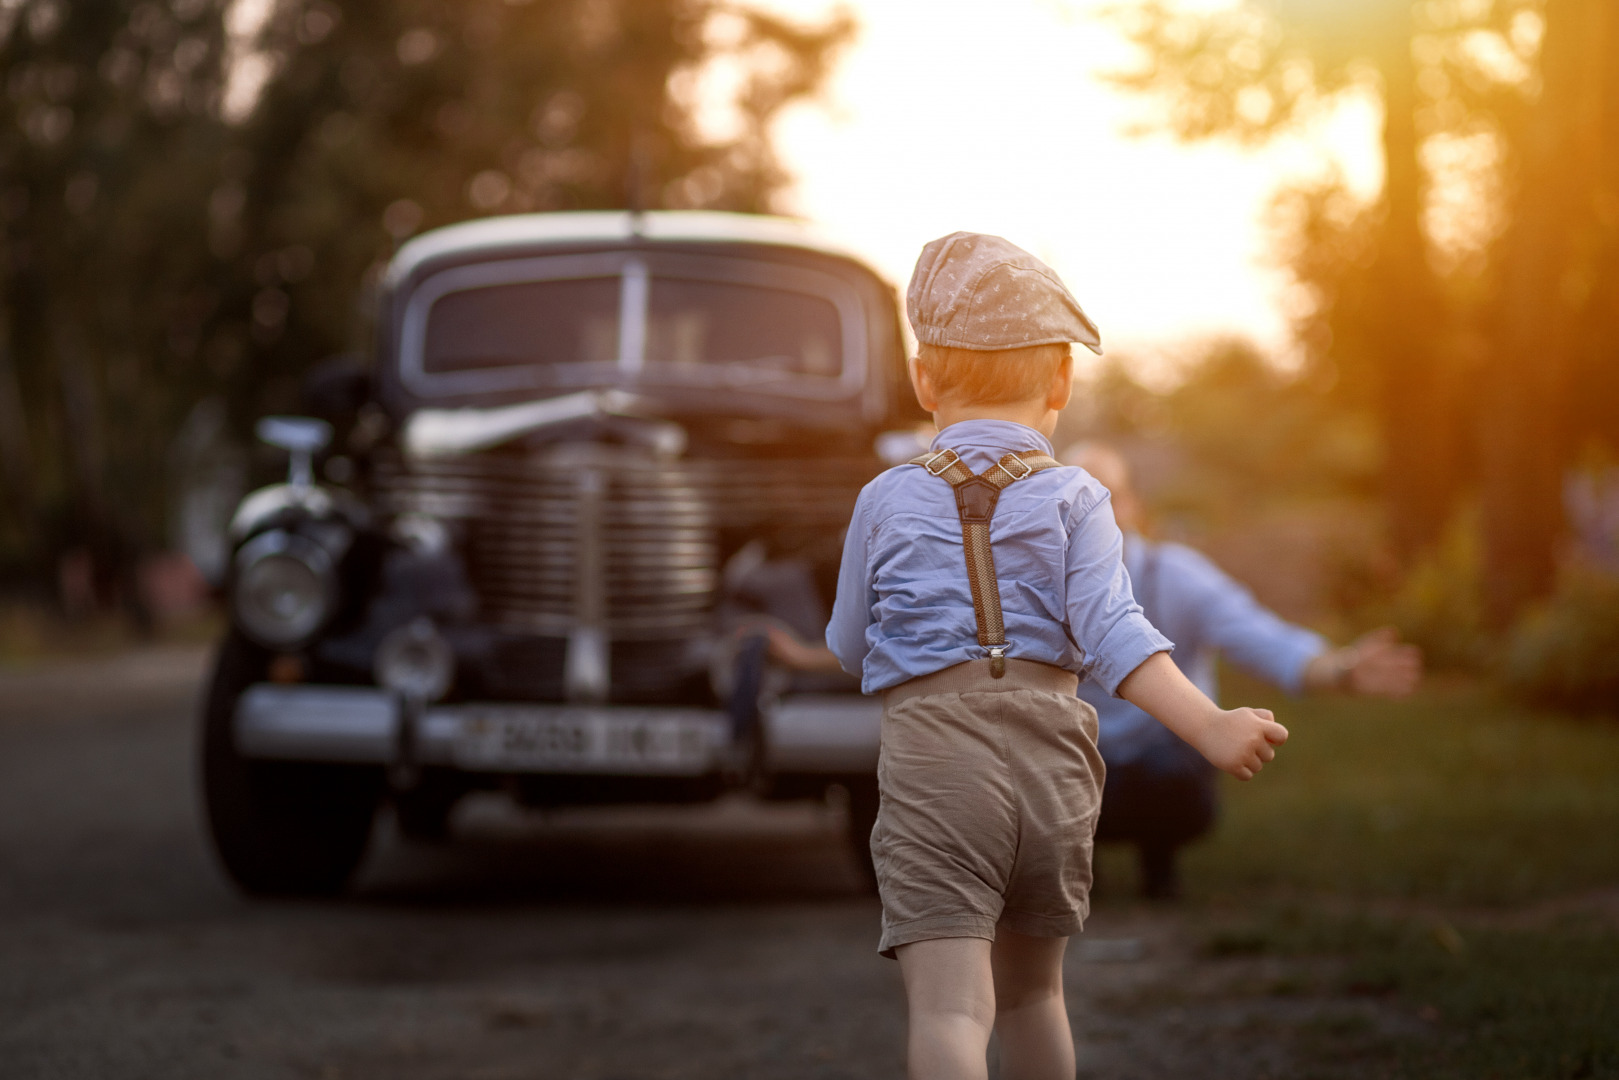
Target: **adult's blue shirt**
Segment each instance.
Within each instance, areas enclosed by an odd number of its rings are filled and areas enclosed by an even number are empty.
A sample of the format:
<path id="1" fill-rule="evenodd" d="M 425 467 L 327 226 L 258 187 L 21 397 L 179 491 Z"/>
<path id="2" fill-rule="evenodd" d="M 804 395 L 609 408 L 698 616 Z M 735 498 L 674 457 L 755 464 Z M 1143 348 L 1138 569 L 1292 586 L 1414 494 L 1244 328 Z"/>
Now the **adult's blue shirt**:
<path id="1" fill-rule="evenodd" d="M 1258 603 L 1251 593 L 1202 554 L 1182 544 L 1150 541 L 1132 533 L 1124 539 L 1124 561 L 1147 619 L 1176 642 L 1173 660 L 1196 686 L 1218 701 L 1217 658 L 1220 654 L 1243 670 L 1292 693 L 1300 691 L 1308 662 L 1331 646 L 1321 636 L 1287 622 Z M 1201 757 L 1144 711 L 1113 695 L 1111 686 L 1088 679 L 1081 681 L 1077 694 L 1096 708 L 1099 718 L 1099 747 L 1108 766 L 1145 764 L 1166 770 L 1205 768 Z"/>
<path id="2" fill-rule="evenodd" d="M 1046 663 L 1074 671 L 1110 696 L 1128 674 L 1153 654 L 1174 646 L 1151 625 L 1134 599 L 1108 491 L 1080 467 L 1061 467 L 1035 473 L 1003 489 L 991 526 L 991 545 L 998 578 L 1010 657 Z M 825 637 L 845 671 L 861 676 L 863 690 L 870 694 L 987 654 L 979 644 L 955 498 L 949 483 L 908 464 L 885 471 L 861 490 L 846 537 L 835 604 Z M 982 473 L 1008 452 L 1053 452 L 1047 438 L 1031 428 L 1008 421 L 970 419 L 944 428 L 932 443 L 933 450 L 954 449 L 974 473 Z"/>

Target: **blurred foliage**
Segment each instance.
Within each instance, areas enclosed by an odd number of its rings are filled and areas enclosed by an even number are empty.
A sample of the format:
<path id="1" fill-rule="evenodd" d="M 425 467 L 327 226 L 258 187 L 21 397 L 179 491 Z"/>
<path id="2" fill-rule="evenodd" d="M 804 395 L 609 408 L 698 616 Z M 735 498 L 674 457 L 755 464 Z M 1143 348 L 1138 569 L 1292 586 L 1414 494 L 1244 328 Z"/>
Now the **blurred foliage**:
<path id="1" fill-rule="evenodd" d="M 1205 547 L 1272 604 L 1301 596 L 1271 580 L 1279 576 L 1319 576 L 1290 614 L 1344 635 L 1387 624 L 1421 647 L 1431 668 L 1493 675 L 1528 700 L 1577 710 L 1612 710 L 1619 699 L 1619 577 L 1577 559 L 1564 568 L 1555 594 L 1527 610 L 1507 632 L 1492 624 L 1486 606 L 1484 538 L 1477 499 L 1459 504 L 1439 538 L 1404 565 L 1393 562 L 1374 523 L 1382 447 L 1372 415 L 1320 367 L 1282 370 L 1245 341 L 1213 341 L 1186 356 L 1162 389 L 1134 378 L 1131 358 L 1114 356 L 1079 388 L 1054 440 L 1060 447 L 1082 438 L 1102 438 L 1126 452 L 1156 532 Z M 1279 521 L 1296 527 L 1277 536 Z"/>
<path id="2" fill-rule="evenodd" d="M 1295 504 L 1304 499 L 1370 495 L 1374 491 L 1381 449 L 1367 414 L 1341 405 L 1329 380 L 1314 370 L 1291 372 L 1278 367 L 1246 340 L 1224 339 L 1206 343 L 1183 357 L 1168 388 L 1153 389 L 1132 376 L 1130 357 L 1112 357 L 1092 380 L 1080 388 L 1058 438 L 1099 437 L 1115 442 L 1152 441 L 1172 449 L 1177 460 L 1165 479 L 1153 480 L 1152 506 L 1160 513 L 1191 516 L 1206 521 L 1247 513 L 1264 503 Z"/>
<path id="3" fill-rule="evenodd" d="M 1430 668 L 1461 670 L 1483 670 L 1495 654 L 1497 637 L 1488 627 L 1484 611 L 1483 552 L 1476 508 L 1466 508 L 1453 519 L 1439 543 L 1429 549 L 1405 572 L 1386 604 L 1375 604 L 1379 621 L 1398 627 L 1404 638 L 1421 647 Z"/>
<path id="4" fill-rule="evenodd" d="M 1619 715 L 1619 576 L 1590 567 L 1572 564 L 1562 571 L 1555 594 L 1529 611 L 1515 628 L 1507 651 L 1505 678 L 1509 687 L 1530 698 L 1573 710 Z"/>
<path id="5" fill-rule="evenodd" d="M 0 244 L 0 577 L 48 595 L 61 552 L 88 551 L 98 600 L 129 599 L 137 554 L 163 542 L 165 454 L 191 408 L 203 398 L 222 398 L 237 428 L 264 411 L 295 406 L 300 376 L 323 357 L 368 343 L 367 291 L 398 242 L 421 229 L 487 213 L 639 205 L 765 211 L 786 180 L 768 138 L 781 109 L 816 93 L 853 23 L 842 14 L 810 29 L 718 0 L 268 0 L 261 25 L 240 25 L 251 5 L 219 0 L 19 0 L 0 6 Z M 697 115 L 705 72 L 720 60 L 736 81 L 726 129 L 704 130 Z"/>
<path id="6" fill-rule="evenodd" d="M 148 510 L 162 500 L 160 468 L 169 432 L 209 381 L 181 341 L 200 304 L 199 290 L 221 271 L 206 245 L 208 196 L 228 132 L 210 120 L 223 91 L 226 44 L 220 0 L 194 0 L 168 8 L 130 3 L 73 4 L 36 2 L 7 5 L 0 61 L 7 80 L 0 107 L 0 223 L 5 241 L 0 273 L 0 450 L 9 513 L 0 516 L 0 559 L 38 571 L 48 565 L 42 554 L 74 545 L 94 550 L 98 585 L 106 593 L 132 572 L 132 543 Z"/>
<path id="7" fill-rule="evenodd" d="M 1424 559 L 1464 503 L 1477 501 L 1486 614 L 1497 629 L 1550 587 L 1562 532 L 1562 476 L 1591 440 L 1619 447 L 1619 150 L 1619 25 L 1610 0 L 1392 0 L 1339 5 L 1311 0 L 1245 0 L 1213 8 L 1144 0 L 1114 5 L 1113 19 L 1139 48 L 1139 62 L 1115 80 L 1154 103 L 1151 125 L 1186 139 L 1226 137 L 1254 144 L 1318 121 L 1349 96 L 1375 97 L 1382 109 L 1383 191 L 1366 205 L 1331 172 L 1278 192 L 1274 219 L 1279 257 L 1293 272 L 1297 335 L 1312 368 L 1331 373 L 1344 407 L 1363 409 L 1375 420 L 1382 445 L 1381 485 L 1391 539 L 1408 566 Z"/>
<path id="8" fill-rule="evenodd" d="M 1230 135 L 1250 143 L 1261 142 L 1288 125 L 1322 108 L 1329 96 L 1365 82 L 1375 64 L 1400 47 L 1409 5 L 1405 0 L 1367 0 L 1354 4 L 1324 4 L 1310 0 L 1253 0 L 1194 13 L 1172 0 L 1114 4 L 1111 17 L 1144 52 L 1143 64 L 1115 74 L 1112 81 L 1126 89 L 1159 97 L 1165 108 L 1163 123 L 1183 139 Z"/>
<path id="9" fill-rule="evenodd" d="M 1370 412 L 1344 404 L 1329 374 L 1313 367 L 1293 372 L 1276 366 L 1247 341 L 1228 339 L 1208 342 L 1183 355 L 1161 387 L 1146 385 L 1131 374 L 1137 362 L 1124 354 L 1112 354 L 1096 375 L 1079 387 L 1054 439 L 1059 449 L 1080 438 L 1098 438 L 1118 447 L 1130 460 L 1152 533 L 1198 546 L 1255 589 L 1262 600 L 1286 614 L 1343 634 L 1368 628 L 1364 614 L 1394 586 L 1376 501 L 1382 447 Z"/>

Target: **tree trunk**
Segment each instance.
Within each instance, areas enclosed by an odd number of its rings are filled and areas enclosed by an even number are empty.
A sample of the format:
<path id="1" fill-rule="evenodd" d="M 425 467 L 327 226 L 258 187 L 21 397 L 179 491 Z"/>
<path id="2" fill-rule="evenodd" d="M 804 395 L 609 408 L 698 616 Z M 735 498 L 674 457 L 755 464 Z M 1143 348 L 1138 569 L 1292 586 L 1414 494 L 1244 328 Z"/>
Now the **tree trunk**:
<path id="1" fill-rule="evenodd" d="M 37 541 L 38 523 L 33 461 L 25 408 L 9 341 L 9 327 L 0 330 L 0 474 L 4 479 L 11 513 L 31 555 Z"/>
<path id="2" fill-rule="evenodd" d="M 127 600 L 134 576 L 129 567 L 128 553 L 109 501 L 106 480 L 106 437 L 104 412 L 88 354 L 77 331 L 63 322 L 55 327 L 56 361 L 65 425 L 67 460 L 71 466 L 75 531 L 90 559 L 92 587 L 96 606 L 105 609 Z"/>
<path id="3" fill-rule="evenodd" d="M 1417 95 L 1415 64 L 1411 54 L 1411 32 L 1396 35 L 1381 63 L 1385 110 L 1382 137 L 1386 168 L 1380 235 L 1372 277 L 1374 283 L 1373 340 L 1378 351 L 1379 399 L 1386 449 L 1385 488 L 1393 539 L 1402 556 L 1409 558 L 1436 541 L 1447 520 L 1456 480 L 1456 416 L 1435 330 L 1445 324 L 1444 300 L 1429 261 L 1422 219 L 1427 185 L 1419 156 L 1420 144 L 1416 123 Z"/>
<path id="4" fill-rule="evenodd" d="M 1503 625 L 1528 601 L 1547 592 L 1554 576 L 1556 545 L 1563 531 L 1562 474 L 1570 455 L 1568 386 L 1576 343 L 1573 329 L 1589 299 L 1576 261 L 1578 241 L 1594 206 L 1603 81 L 1612 78 L 1613 22 L 1602 9 L 1610 0 L 1548 0 L 1540 69 L 1543 86 L 1517 142 L 1518 177 L 1509 232 L 1503 243 L 1499 324 L 1484 393 L 1480 447 L 1487 600 L 1493 621 Z"/>

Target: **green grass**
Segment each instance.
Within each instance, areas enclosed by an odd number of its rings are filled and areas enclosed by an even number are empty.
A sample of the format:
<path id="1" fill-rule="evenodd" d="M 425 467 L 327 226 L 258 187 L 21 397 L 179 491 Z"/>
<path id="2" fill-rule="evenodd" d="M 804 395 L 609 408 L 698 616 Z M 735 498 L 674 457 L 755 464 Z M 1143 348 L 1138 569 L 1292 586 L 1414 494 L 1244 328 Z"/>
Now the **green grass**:
<path id="1" fill-rule="evenodd" d="M 1237 919 L 1214 917 L 1205 931 L 1204 952 L 1211 960 L 1262 955 L 1299 964 L 1309 977 L 1276 979 L 1267 991 L 1277 997 L 1309 994 L 1374 998 L 1424 1023 L 1423 1034 L 1392 1040 L 1366 1024 L 1338 1023 L 1330 1012 L 1297 1036 L 1310 1059 L 1350 1066 L 1348 1073 L 1322 1067 L 1321 1075 L 1360 1075 L 1423 1080 L 1531 1080 L 1619 1076 L 1619 932 L 1595 920 L 1574 918 L 1531 929 L 1505 929 L 1461 923 L 1461 929 L 1443 916 L 1385 917 L 1322 912 L 1305 906 L 1267 905 L 1262 911 Z M 1338 960 L 1325 980 L 1318 974 L 1323 957 Z"/>
<path id="2" fill-rule="evenodd" d="M 1475 687 L 1438 688 L 1400 705 L 1339 700 L 1291 702 L 1232 679 L 1226 699 L 1274 707 L 1293 736 L 1274 766 L 1252 783 L 1227 786 L 1224 819 L 1215 837 L 1190 852 L 1185 868 L 1193 922 L 1202 926 L 1204 953 L 1212 959 L 1263 955 L 1293 967 L 1268 993 L 1373 997 L 1400 1015 L 1422 1018 L 1418 1032 L 1395 1038 L 1325 1021 L 1293 1033 L 1310 1060 L 1326 1062 L 1321 1074 L 1442 1079 L 1619 1077 L 1619 860 L 1619 724 L 1530 711 Z"/>
<path id="3" fill-rule="evenodd" d="M 1481 905 L 1517 905 L 1619 883 L 1619 724 L 1531 712 L 1475 687 L 1435 690 L 1403 703 L 1369 703 L 1345 699 L 1291 701 L 1230 679 L 1225 699 L 1271 706 L 1292 734 L 1277 761 L 1251 783 L 1227 782 L 1223 823 L 1212 840 L 1189 851 L 1186 867 L 1189 887 L 1204 899 L 1284 892 Z"/>

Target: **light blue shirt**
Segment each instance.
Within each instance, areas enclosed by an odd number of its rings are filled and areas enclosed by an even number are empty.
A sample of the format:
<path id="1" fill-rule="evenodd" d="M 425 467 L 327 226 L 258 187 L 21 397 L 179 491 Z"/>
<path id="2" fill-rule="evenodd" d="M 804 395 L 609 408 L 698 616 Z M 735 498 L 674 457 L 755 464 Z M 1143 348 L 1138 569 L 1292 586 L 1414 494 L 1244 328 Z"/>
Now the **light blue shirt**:
<path id="1" fill-rule="evenodd" d="M 1108 492 L 1080 467 L 1062 467 L 1035 473 L 1002 490 L 991 527 L 991 544 L 999 584 L 1010 657 L 1042 662 L 1080 673 L 1111 694 L 1122 679 L 1153 654 L 1174 647 L 1152 627 L 1134 600 Z M 867 694 L 986 655 L 979 644 L 957 508 L 950 484 L 908 464 L 885 471 L 861 490 L 846 537 L 836 599 L 825 640 L 847 673 L 859 675 Z M 950 425 L 937 435 L 932 449 L 954 448 L 973 472 L 982 473 L 1008 452 L 1051 452 L 1051 445 L 1038 431 L 1008 421 L 974 420 Z"/>
<path id="2" fill-rule="evenodd" d="M 1124 561 L 1146 616 L 1177 643 L 1173 659 L 1190 680 L 1213 699 L 1218 700 L 1216 661 L 1221 654 L 1240 668 L 1293 694 L 1301 689 L 1306 664 L 1330 646 L 1320 635 L 1289 623 L 1259 604 L 1249 591 L 1197 551 L 1180 544 L 1148 541 L 1131 533 L 1124 544 Z M 1156 761 L 1165 767 L 1201 767 L 1201 759 L 1174 735 L 1141 709 L 1112 695 L 1112 686 L 1086 679 L 1080 683 L 1079 696 L 1094 706 L 1099 714 L 1099 747 L 1108 766 Z"/>

